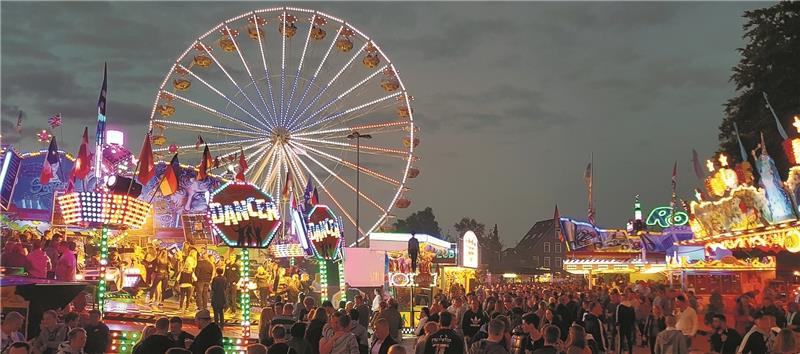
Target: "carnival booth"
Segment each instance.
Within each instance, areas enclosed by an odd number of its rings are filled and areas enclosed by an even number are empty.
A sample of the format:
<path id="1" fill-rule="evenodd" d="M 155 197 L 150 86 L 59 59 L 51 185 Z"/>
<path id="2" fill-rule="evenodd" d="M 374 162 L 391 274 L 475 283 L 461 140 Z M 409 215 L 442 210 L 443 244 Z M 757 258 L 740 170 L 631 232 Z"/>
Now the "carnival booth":
<path id="1" fill-rule="evenodd" d="M 459 240 L 456 247 L 449 249 L 448 252 L 438 252 L 434 260 L 441 275 L 439 278 L 439 287 L 453 296 L 460 293 L 468 293 L 476 287 L 477 272 L 480 262 L 478 237 L 471 231 L 467 231 Z"/>

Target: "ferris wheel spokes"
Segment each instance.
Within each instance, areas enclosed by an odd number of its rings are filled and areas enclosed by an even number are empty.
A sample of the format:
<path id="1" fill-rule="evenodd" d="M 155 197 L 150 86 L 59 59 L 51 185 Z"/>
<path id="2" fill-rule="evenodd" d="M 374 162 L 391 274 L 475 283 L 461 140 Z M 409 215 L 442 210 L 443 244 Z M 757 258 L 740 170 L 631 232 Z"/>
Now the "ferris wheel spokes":
<path id="1" fill-rule="evenodd" d="M 286 57 L 286 44 L 287 34 L 286 36 L 287 13 L 284 8 L 281 18 L 282 26 L 281 37 L 282 41 L 281 52 L 281 71 L 280 94 L 280 103 L 279 126 L 284 127 L 284 97 L 285 93 Z"/>
<path id="2" fill-rule="evenodd" d="M 245 143 L 256 142 L 262 143 L 264 140 L 263 136 L 258 138 L 246 139 L 229 141 L 219 142 L 214 142 L 203 144 L 208 146 L 210 151 L 218 151 L 227 149 L 232 148 L 238 148 L 238 146 Z M 178 151 L 185 150 L 189 152 L 196 151 L 199 155 L 203 152 L 200 150 L 195 150 L 196 145 L 182 145 L 177 147 Z M 156 148 L 152 150 L 155 152 L 159 152 L 168 151 L 170 147 L 165 147 L 163 148 Z M 232 147 L 226 147 L 229 145 L 236 145 Z"/>
<path id="3" fill-rule="evenodd" d="M 333 162 L 340 164 L 354 171 L 359 171 L 386 183 L 387 183 L 396 187 L 400 187 L 401 183 L 395 179 L 389 177 L 379 173 L 361 165 L 357 165 L 353 163 L 307 145 L 297 143 L 297 144 L 314 153 Z"/>
<path id="4" fill-rule="evenodd" d="M 310 41 L 313 25 L 314 19 L 316 18 L 317 12 L 315 11 L 311 19 L 311 24 L 309 27 L 303 49 L 298 66 L 295 77 L 293 81 L 292 87 L 287 105 L 286 113 L 288 114 L 290 108 L 292 104 L 298 81 L 298 80 L 301 75 L 307 49 Z M 289 122 L 289 118 L 287 117 L 286 121 Z"/>
<path id="5" fill-rule="evenodd" d="M 208 132 L 219 133 L 232 136 L 259 137 L 265 137 L 263 133 L 240 129 L 225 127 L 212 125 L 189 123 L 168 120 L 154 119 L 153 122 L 165 125 L 171 125 L 177 128 L 182 128 L 185 130 L 200 132 Z"/>
<path id="6" fill-rule="evenodd" d="M 241 120 L 232 116 L 228 115 L 210 107 L 204 105 L 192 100 L 177 94 L 162 90 L 161 93 L 163 94 L 167 94 L 169 97 L 177 99 L 182 102 L 190 106 L 204 111 L 219 118 L 238 124 L 244 127 L 249 128 L 255 131 L 261 132 L 267 134 L 264 130 Z"/>
<path id="7" fill-rule="evenodd" d="M 345 133 L 345 136 L 353 131 L 371 131 L 374 129 L 380 129 L 394 127 L 400 127 L 408 125 L 408 121 L 387 121 L 382 123 L 368 124 L 355 126 L 321 130 L 300 132 L 300 133 L 293 134 L 293 137 L 319 135 L 337 133 Z M 374 133 L 380 132 L 379 130 Z"/>
<path id="8" fill-rule="evenodd" d="M 259 48 L 265 74 L 265 79 L 267 83 L 267 87 L 270 100 L 272 108 L 272 111 L 276 116 L 277 114 L 271 82 L 271 78 L 268 65 L 266 59 L 263 46 L 262 37 L 262 31 L 256 30 L 258 41 Z M 253 11 L 253 20 L 256 24 L 259 18 Z M 277 117 L 273 117 L 273 121 L 277 126 Z"/>
<path id="9" fill-rule="evenodd" d="M 263 104 L 268 115 L 273 122 L 274 118 L 269 110 L 269 109 L 261 91 L 244 57 L 236 39 L 235 36 L 229 36 L 239 57 L 260 99 Z M 226 22 L 225 27 L 226 32 L 230 33 L 230 29 Z M 268 124 L 270 129 L 274 129 L 275 126 L 272 124 Z M 269 123 L 266 118 L 265 117 L 265 122 Z"/>
<path id="10" fill-rule="evenodd" d="M 336 36 L 330 36 L 333 37 L 330 45 L 327 50 L 325 54 L 319 64 L 314 74 L 309 81 L 300 100 L 298 102 L 290 118 L 293 126 L 294 121 L 297 117 L 297 113 L 300 107 L 302 106 L 309 91 L 318 77 L 319 73 L 330 54 L 333 49 L 336 42 Z M 313 99 L 311 104 L 316 101 L 319 97 L 320 93 Z M 344 25 L 341 25 L 338 30 L 337 33 L 341 31 L 344 27 Z"/>
<path id="11" fill-rule="evenodd" d="M 401 94 L 401 92 L 397 92 L 378 98 L 366 103 L 356 106 L 350 108 L 343 111 L 338 112 L 321 119 L 315 121 L 305 126 L 298 129 L 300 131 L 311 128 L 320 124 L 325 123 L 332 120 L 350 113 L 358 111 L 365 108 L 368 108 L 374 105 L 395 97 Z"/>

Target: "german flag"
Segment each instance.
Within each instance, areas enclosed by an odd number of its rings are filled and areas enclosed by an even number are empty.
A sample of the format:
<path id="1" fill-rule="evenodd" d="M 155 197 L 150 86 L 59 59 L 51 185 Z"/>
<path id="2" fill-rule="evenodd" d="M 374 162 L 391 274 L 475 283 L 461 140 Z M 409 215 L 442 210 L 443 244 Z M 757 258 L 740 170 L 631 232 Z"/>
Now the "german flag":
<path id="1" fill-rule="evenodd" d="M 203 151 L 202 159 L 201 157 L 201 162 L 198 168 L 197 179 L 199 181 L 207 179 L 207 172 L 210 167 L 214 166 L 214 160 L 211 156 L 210 151 L 206 144 Z"/>
<path id="2" fill-rule="evenodd" d="M 167 165 L 161 182 L 159 188 L 163 196 L 168 196 L 174 194 L 178 189 L 179 184 L 178 181 L 179 172 L 180 167 L 177 154 L 175 154 L 171 161 L 169 165 Z"/>

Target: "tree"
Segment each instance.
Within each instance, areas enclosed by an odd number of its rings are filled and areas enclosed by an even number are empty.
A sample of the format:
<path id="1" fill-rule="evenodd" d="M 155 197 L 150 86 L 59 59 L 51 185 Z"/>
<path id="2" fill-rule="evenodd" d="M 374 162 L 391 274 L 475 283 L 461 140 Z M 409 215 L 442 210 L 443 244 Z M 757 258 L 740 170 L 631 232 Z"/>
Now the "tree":
<path id="1" fill-rule="evenodd" d="M 492 267 L 496 266 L 499 262 L 500 254 L 502 250 L 502 244 L 499 238 L 498 230 L 496 223 L 493 229 L 489 234 L 486 234 L 486 227 L 484 224 L 477 221 L 474 219 L 465 217 L 458 221 L 454 226 L 459 238 L 463 237 L 464 233 L 468 231 L 473 231 L 478 239 L 482 262 Z"/>
<path id="2" fill-rule="evenodd" d="M 800 113 L 800 32 L 800 2 L 781 2 L 771 7 L 744 12 L 747 22 L 743 27 L 748 44 L 743 48 L 737 49 L 741 54 L 740 62 L 733 68 L 731 79 L 735 84 L 736 96 L 728 100 L 724 107 L 725 116 L 720 126 L 720 150 L 736 160 L 741 160 L 734 129 L 734 122 L 738 125 L 743 143 L 749 153 L 760 141 L 760 135 L 763 131 L 767 148 L 774 160 L 781 174 L 785 179 L 789 164 L 781 145 L 783 140 L 778 131 L 772 114 L 766 106 L 762 92 L 766 92 L 783 128 L 793 137 L 795 129 L 791 125 L 793 115 Z"/>
<path id="3" fill-rule="evenodd" d="M 465 217 L 455 224 L 454 223 L 454 228 L 457 234 L 456 238 L 460 239 L 466 231 L 473 231 L 476 235 L 480 242 L 485 235 L 485 230 L 486 228 L 484 224 L 477 221 L 474 219 Z"/>
<path id="4" fill-rule="evenodd" d="M 403 232 L 407 233 L 414 232 L 422 234 L 427 234 L 439 237 L 441 233 L 441 229 L 438 223 L 435 219 L 435 216 L 431 207 L 426 207 L 425 209 L 413 213 L 405 219 L 399 219 L 392 225 L 397 232 Z"/>

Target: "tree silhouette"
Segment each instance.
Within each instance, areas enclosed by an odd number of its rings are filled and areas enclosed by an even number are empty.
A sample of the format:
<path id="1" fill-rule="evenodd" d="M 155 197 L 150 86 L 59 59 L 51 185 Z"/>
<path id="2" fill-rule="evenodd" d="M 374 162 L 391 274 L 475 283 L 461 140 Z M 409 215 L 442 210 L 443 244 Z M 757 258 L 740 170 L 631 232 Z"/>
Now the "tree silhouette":
<path id="1" fill-rule="evenodd" d="M 407 233 L 414 232 L 422 234 L 427 234 L 438 237 L 441 237 L 441 230 L 431 207 L 426 207 L 425 209 L 413 213 L 406 218 L 395 221 L 393 225 L 395 231 Z"/>

